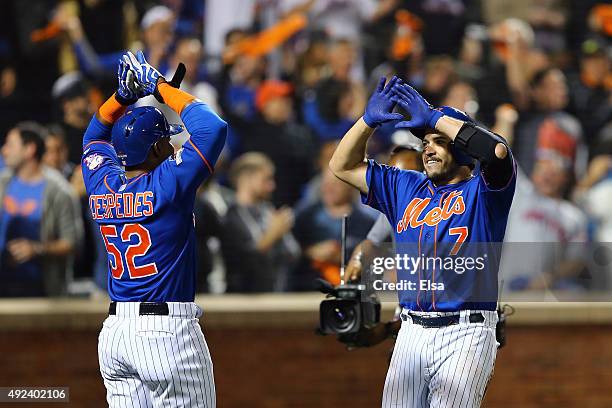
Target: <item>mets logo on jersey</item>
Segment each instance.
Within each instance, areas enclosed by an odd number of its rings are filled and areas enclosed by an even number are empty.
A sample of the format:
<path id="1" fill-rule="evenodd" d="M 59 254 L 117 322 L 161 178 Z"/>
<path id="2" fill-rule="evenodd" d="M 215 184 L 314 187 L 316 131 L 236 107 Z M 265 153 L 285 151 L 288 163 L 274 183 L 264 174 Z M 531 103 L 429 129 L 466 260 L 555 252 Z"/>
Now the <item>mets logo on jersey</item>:
<path id="1" fill-rule="evenodd" d="M 424 211 L 429 204 L 432 198 L 415 198 L 407 205 L 402 218 L 397 224 L 396 230 L 398 234 L 406 231 L 409 227 L 413 228 L 417 228 L 425 224 L 429 226 L 434 226 L 440 222 L 447 220 L 454 214 L 463 214 L 465 211 L 465 204 L 462 195 L 462 191 L 453 191 L 444 199 L 440 206 L 436 206 L 423 215 Z"/>
<path id="2" fill-rule="evenodd" d="M 88 169 L 92 171 L 98 168 L 102 163 L 104 159 L 101 155 L 95 153 L 85 158 L 85 162 Z"/>

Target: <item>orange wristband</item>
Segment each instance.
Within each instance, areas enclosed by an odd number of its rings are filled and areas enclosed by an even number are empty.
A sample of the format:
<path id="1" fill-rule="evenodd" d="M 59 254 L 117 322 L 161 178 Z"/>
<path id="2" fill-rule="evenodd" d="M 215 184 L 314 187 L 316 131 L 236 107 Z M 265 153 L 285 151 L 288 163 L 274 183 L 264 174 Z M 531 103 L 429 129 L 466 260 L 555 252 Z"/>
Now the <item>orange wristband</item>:
<path id="1" fill-rule="evenodd" d="M 166 83 L 160 83 L 158 87 L 159 92 L 163 98 L 164 102 L 180 115 L 185 106 L 192 102 L 196 98 L 188 93 L 181 90 L 173 87 Z"/>
<path id="2" fill-rule="evenodd" d="M 115 93 L 98 109 L 98 117 L 102 120 L 108 124 L 112 124 L 120 118 L 124 113 L 127 107 L 120 104 L 115 97 Z"/>

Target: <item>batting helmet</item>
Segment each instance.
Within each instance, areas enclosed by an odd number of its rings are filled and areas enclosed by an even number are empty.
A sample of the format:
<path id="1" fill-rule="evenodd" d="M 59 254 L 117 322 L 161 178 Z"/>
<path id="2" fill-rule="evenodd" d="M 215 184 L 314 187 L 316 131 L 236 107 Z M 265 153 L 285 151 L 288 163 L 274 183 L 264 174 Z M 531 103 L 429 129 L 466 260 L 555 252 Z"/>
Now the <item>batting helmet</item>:
<path id="1" fill-rule="evenodd" d="M 441 111 L 444 115 L 470 123 L 475 124 L 474 120 L 464 112 L 458 109 L 448 106 L 440 106 L 437 110 Z M 456 147 L 454 143 L 451 146 L 451 151 L 457 164 L 469 166 L 473 168 L 474 166 L 474 159 L 464 152 Z M 433 129 L 410 129 L 413 134 L 423 140 L 426 134 L 433 133 Z"/>
<path id="2" fill-rule="evenodd" d="M 135 107 L 127 111 L 113 126 L 111 137 L 114 148 L 120 161 L 123 166 L 133 166 L 144 162 L 152 145 L 162 137 L 171 136 L 179 133 L 183 131 L 183 126 L 174 124 L 168 124 L 167 120 L 160 110 L 151 106 Z"/>

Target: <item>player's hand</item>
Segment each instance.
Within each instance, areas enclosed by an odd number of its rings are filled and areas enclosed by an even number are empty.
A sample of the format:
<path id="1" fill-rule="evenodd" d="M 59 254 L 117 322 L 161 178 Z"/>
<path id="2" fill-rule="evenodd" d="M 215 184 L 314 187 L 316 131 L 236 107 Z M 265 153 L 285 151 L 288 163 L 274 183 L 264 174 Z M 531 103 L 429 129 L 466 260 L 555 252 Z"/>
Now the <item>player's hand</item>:
<path id="1" fill-rule="evenodd" d="M 42 245 L 38 242 L 32 241 L 25 239 L 17 239 L 7 242 L 7 248 L 11 256 L 17 264 L 21 264 L 29 261 L 35 257 L 41 254 L 42 249 Z"/>
<path id="2" fill-rule="evenodd" d="M 404 118 L 401 114 L 392 112 L 396 104 L 396 103 L 393 99 L 392 87 L 401 80 L 395 76 L 385 85 L 386 77 L 381 78 L 376 89 L 368 101 L 365 109 L 365 113 L 362 118 L 369 127 L 374 128 L 386 122 L 393 120 L 398 120 Z"/>
<path id="3" fill-rule="evenodd" d="M 411 119 L 407 121 L 402 121 L 395 125 L 395 128 L 430 128 L 434 129 L 437 122 L 443 115 L 440 111 L 436 110 L 431 104 L 413 88 L 409 84 L 400 83 L 393 86 L 393 99 L 399 106 L 410 114 Z"/>
<path id="4" fill-rule="evenodd" d="M 118 101 L 123 105 L 130 105 L 134 103 L 138 100 L 138 86 L 136 83 L 136 78 L 133 70 L 131 69 L 129 64 L 122 58 L 119 61 L 117 74 L 118 78 L 118 87 L 116 95 Z"/>
<path id="5" fill-rule="evenodd" d="M 136 82 L 139 89 L 139 97 L 152 95 L 161 103 L 165 103 L 158 89 L 159 84 L 166 83 L 172 87 L 179 88 L 183 80 L 186 73 L 186 68 L 183 63 L 179 63 L 171 80 L 167 81 L 154 67 L 147 62 L 142 51 L 138 51 L 135 57 L 129 50 L 123 58 L 130 66 L 136 75 Z"/>
<path id="6" fill-rule="evenodd" d="M 143 53 L 139 50 L 135 56 L 129 50 L 123 57 L 124 61 L 128 64 L 135 74 L 137 82 L 140 88 L 139 93 L 140 97 L 151 95 L 155 92 L 159 78 L 162 77 L 158 70 L 149 64 L 146 60 Z"/>

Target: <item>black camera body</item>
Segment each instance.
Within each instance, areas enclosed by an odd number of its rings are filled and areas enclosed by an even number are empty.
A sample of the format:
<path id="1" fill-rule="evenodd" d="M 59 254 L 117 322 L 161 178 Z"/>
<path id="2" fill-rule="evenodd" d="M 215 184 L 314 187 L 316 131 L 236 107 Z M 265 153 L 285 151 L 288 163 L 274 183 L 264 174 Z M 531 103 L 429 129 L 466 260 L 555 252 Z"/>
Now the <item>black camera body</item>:
<path id="1" fill-rule="evenodd" d="M 328 295 L 326 300 L 323 300 L 320 305 L 320 325 L 319 332 L 322 334 L 346 334 L 357 333 L 363 328 L 368 328 L 373 327 L 380 322 L 380 316 L 381 306 L 380 302 L 375 294 L 366 292 L 366 285 L 356 284 L 348 284 L 335 287 L 325 281 L 320 280 L 320 290 Z"/>

